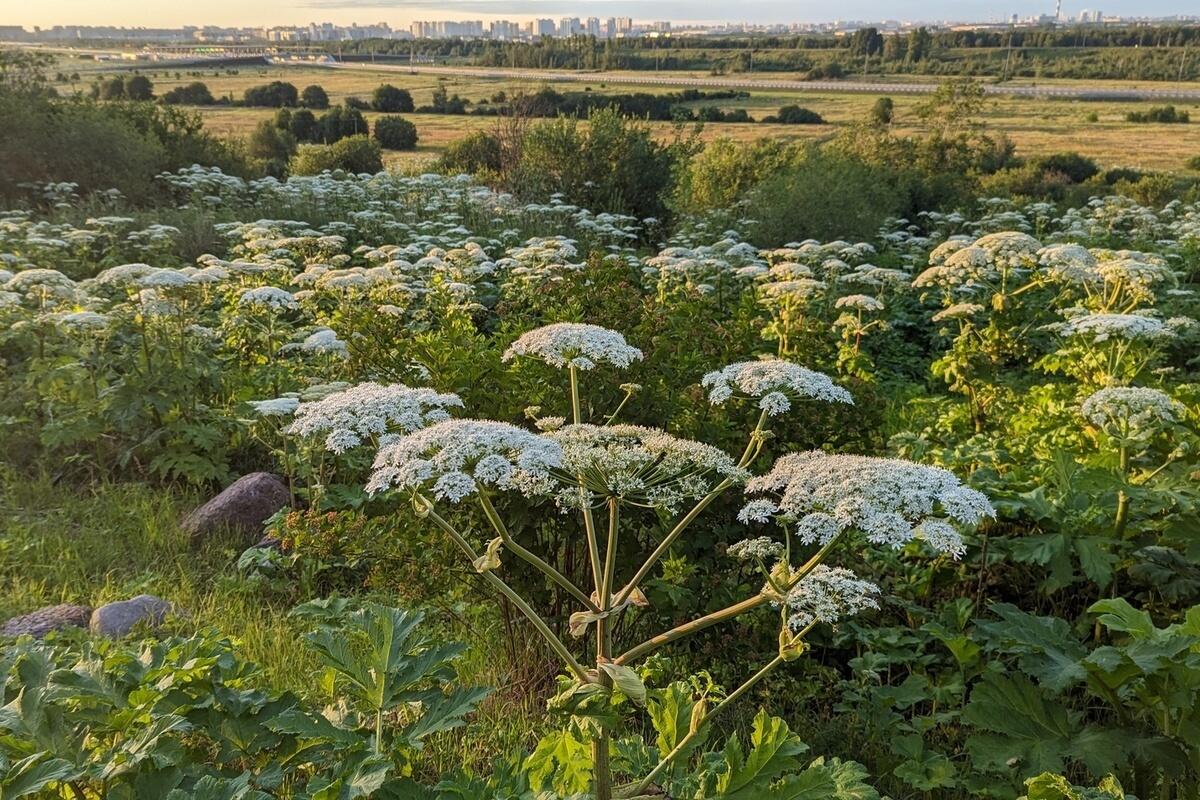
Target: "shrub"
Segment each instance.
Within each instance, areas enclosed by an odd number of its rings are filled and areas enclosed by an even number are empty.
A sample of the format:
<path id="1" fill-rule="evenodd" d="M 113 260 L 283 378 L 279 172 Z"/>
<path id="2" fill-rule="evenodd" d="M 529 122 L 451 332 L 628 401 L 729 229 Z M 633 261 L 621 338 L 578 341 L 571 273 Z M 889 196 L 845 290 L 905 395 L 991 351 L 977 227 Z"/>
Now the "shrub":
<path id="1" fill-rule="evenodd" d="M 1188 112 L 1178 110 L 1172 105 L 1153 107 L 1146 111 L 1131 111 L 1126 114 L 1126 121 L 1137 123 L 1188 123 L 1190 119 Z"/>
<path id="2" fill-rule="evenodd" d="M 840 238 L 853 240 L 870 238 L 887 218 L 898 213 L 905 202 L 902 193 L 890 184 L 887 174 L 853 159 L 823 152 L 813 146 L 799 164 L 763 181 L 750 194 L 748 215 L 756 221 L 755 241 L 763 246 L 776 246 L 809 238 L 825 240 Z"/>
<path id="3" fill-rule="evenodd" d="M 385 113 L 410 113 L 415 109 L 411 94 L 407 90 L 401 89 L 389 84 L 385 84 L 376 88 L 372 95 L 371 108 L 377 111 Z"/>
<path id="4" fill-rule="evenodd" d="M 288 129 L 298 142 L 313 142 L 319 138 L 321 129 L 317 119 L 313 113 L 305 107 L 291 113 L 289 118 Z"/>
<path id="5" fill-rule="evenodd" d="M 325 90 L 320 85 L 309 85 L 302 90 L 299 101 L 304 108 L 321 110 L 329 108 L 329 98 Z"/>
<path id="6" fill-rule="evenodd" d="M 98 96 L 100 100 L 108 101 L 125 99 L 125 85 L 124 81 L 121 77 L 117 76 L 105 80 L 99 85 Z"/>
<path id="7" fill-rule="evenodd" d="M 1037 158 L 1033 162 L 1041 171 L 1059 173 L 1066 176 L 1074 183 L 1081 183 L 1093 177 L 1099 173 L 1099 167 L 1094 160 L 1073 152 L 1065 152 Z"/>
<path id="8" fill-rule="evenodd" d="M 316 122 L 317 128 L 317 134 L 314 138 L 327 144 L 331 144 L 349 136 L 369 133 L 369 127 L 365 118 L 359 110 L 343 107 L 334 107 L 318 118 Z"/>
<path id="9" fill-rule="evenodd" d="M 316 175 L 325 171 L 340 170 L 356 173 L 375 173 L 382 170 L 381 150 L 379 144 L 365 135 L 354 135 L 328 145 L 310 145 L 301 148 L 291 162 L 291 173 L 298 175 Z"/>
<path id="10" fill-rule="evenodd" d="M 381 116 L 374 122 L 373 136 L 383 148 L 393 150 L 410 150 L 415 149 L 418 139 L 418 133 L 415 125 L 409 121 L 398 116 Z"/>
<path id="11" fill-rule="evenodd" d="M 295 107 L 298 102 L 298 93 L 296 87 L 290 83 L 279 81 L 273 81 L 271 83 L 246 89 L 243 95 L 243 104 L 247 106 L 262 107 Z"/>
<path id="12" fill-rule="evenodd" d="M 763 121 L 785 124 L 822 124 L 826 121 L 817 112 L 795 105 L 789 105 L 780 108 L 778 115 L 774 117 L 769 117 Z"/>
<path id="13" fill-rule="evenodd" d="M 161 98 L 163 103 L 170 105 L 212 105 L 216 101 L 205 83 L 196 81 L 185 85 L 174 87 L 163 94 Z"/>
<path id="14" fill-rule="evenodd" d="M 497 173 L 502 169 L 503 161 L 501 144 L 497 137 L 485 131 L 475 131 L 451 143 L 446 149 L 438 163 L 438 167 L 442 172 L 478 175 L 482 173 Z"/>
<path id="15" fill-rule="evenodd" d="M 141 75 L 134 75 L 126 78 L 124 89 L 126 99 L 134 101 L 148 101 L 154 99 L 153 89 L 153 85 L 149 78 Z"/>
<path id="16" fill-rule="evenodd" d="M 371 104 L 368 102 L 356 96 L 347 96 L 342 104 L 349 109 L 361 111 L 371 110 Z"/>
<path id="17" fill-rule="evenodd" d="M 289 161 L 297 149 L 297 139 L 286 129 L 282 129 L 269 120 L 261 120 L 246 142 L 246 153 L 253 163 L 264 172 L 278 177 L 284 175 Z"/>
<path id="18" fill-rule="evenodd" d="M 1189 159 L 1186 164 L 1189 169 L 1200 171 L 1200 154 Z"/>
<path id="19" fill-rule="evenodd" d="M 880 97 L 875 102 L 870 112 L 869 118 L 872 123 L 878 125 L 888 125 L 892 123 L 894 119 L 894 101 L 889 97 Z"/>

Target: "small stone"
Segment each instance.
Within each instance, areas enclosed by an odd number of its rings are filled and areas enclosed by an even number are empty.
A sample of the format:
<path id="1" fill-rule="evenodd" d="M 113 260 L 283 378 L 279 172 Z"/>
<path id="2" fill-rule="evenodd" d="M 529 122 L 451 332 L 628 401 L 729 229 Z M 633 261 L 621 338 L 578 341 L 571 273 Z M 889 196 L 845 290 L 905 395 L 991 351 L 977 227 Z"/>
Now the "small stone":
<path id="1" fill-rule="evenodd" d="M 51 631 L 72 627 L 87 627 L 92 610 L 90 607 L 70 604 L 60 604 L 41 608 L 30 613 L 7 620 L 0 630 L 0 635 L 13 637 L 27 634 L 40 639 Z"/>
<path id="2" fill-rule="evenodd" d="M 186 517 L 181 524 L 184 531 L 193 537 L 207 535 L 223 529 L 230 529 L 244 534 L 248 537 L 261 537 L 265 521 L 282 508 L 290 507 L 292 500 L 288 487 L 276 476 L 262 471 L 241 477 L 222 492 Z"/>
<path id="3" fill-rule="evenodd" d="M 127 635 L 138 623 L 146 622 L 153 628 L 157 628 L 171 609 L 171 604 L 156 596 L 144 594 L 127 600 L 110 603 L 95 609 L 91 616 L 89 627 L 92 633 L 112 638 L 117 638 Z"/>

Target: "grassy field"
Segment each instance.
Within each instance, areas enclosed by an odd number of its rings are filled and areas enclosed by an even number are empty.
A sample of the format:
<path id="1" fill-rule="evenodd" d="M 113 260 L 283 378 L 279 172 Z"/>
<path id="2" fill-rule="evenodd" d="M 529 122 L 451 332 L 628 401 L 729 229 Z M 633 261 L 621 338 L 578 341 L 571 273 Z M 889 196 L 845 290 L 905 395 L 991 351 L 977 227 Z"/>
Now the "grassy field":
<path id="1" fill-rule="evenodd" d="M 1093 158 L 1106 167 L 1126 166 L 1162 170 L 1183 170 L 1189 158 L 1200 155 L 1200 104 L 1175 104 L 1191 113 L 1193 124 L 1137 124 L 1125 122 L 1126 113 L 1162 103 L 1049 99 L 997 98 L 989 100 L 983 118 L 990 132 L 1008 135 L 1022 155 L 1038 155 L 1073 150 Z M 199 80 L 205 82 L 216 97 L 240 98 L 246 88 L 275 80 L 289 81 L 299 88 L 315 83 L 324 87 L 335 105 L 352 96 L 367 98 L 376 86 L 386 82 L 410 90 L 418 107 L 429 103 L 433 90 L 441 85 L 478 105 L 500 92 L 531 91 L 546 85 L 542 82 L 410 74 L 401 70 L 392 73 L 300 66 L 263 67 L 228 70 L 169 71 L 146 69 L 159 94 L 179 84 Z M 798 104 L 822 114 L 828 125 L 796 126 L 757 124 L 708 124 L 701 135 L 706 139 L 727 136 L 742 140 L 763 137 L 812 138 L 831 134 L 837 126 L 862 120 L 879 95 L 863 94 L 773 91 L 752 93 L 748 98 L 715 103 L 725 109 L 745 108 L 757 119 L 773 114 L 781 105 Z M 412 116 L 422 140 L 416 152 L 388 154 L 389 163 L 431 160 L 452 141 L 473 130 L 489 128 L 495 123 L 488 117 L 417 114 Z M 211 128 L 224 136 L 245 136 L 258 121 L 272 115 L 272 110 L 222 106 L 200 109 Z M 922 98 L 900 95 L 894 96 L 897 128 L 900 133 L 918 132 L 922 127 L 913 110 Z M 593 84 L 567 83 L 552 86 L 560 91 L 669 92 L 673 89 L 660 86 L 607 85 L 600 79 Z M 651 123 L 661 137 L 675 136 L 675 124 Z M 102 73 L 81 71 L 80 87 Z M 1103 85 L 1126 86 L 1150 84 L 1108 81 Z M 772 74 L 764 77 L 781 79 L 788 76 Z M 1063 85 L 1064 81 L 1037 82 Z"/>

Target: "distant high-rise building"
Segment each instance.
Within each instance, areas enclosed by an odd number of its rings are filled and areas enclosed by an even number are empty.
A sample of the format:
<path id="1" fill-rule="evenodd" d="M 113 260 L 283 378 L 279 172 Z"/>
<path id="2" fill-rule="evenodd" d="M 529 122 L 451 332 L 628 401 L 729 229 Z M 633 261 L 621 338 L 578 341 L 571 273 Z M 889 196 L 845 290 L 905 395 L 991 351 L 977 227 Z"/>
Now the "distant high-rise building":
<path id="1" fill-rule="evenodd" d="M 603 34 L 606 39 L 615 39 L 617 32 L 617 22 L 616 18 L 609 18 L 605 21 Z"/>
<path id="2" fill-rule="evenodd" d="M 630 17 L 620 17 L 616 19 L 618 33 L 627 34 L 632 32 L 633 28 L 633 19 Z"/>
<path id="3" fill-rule="evenodd" d="M 553 36 L 555 32 L 555 25 L 552 19 L 537 19 L 534 23 L 534 35 L 540 37 L 549 36 Z"/>
<path id="4" fill-rule="evenodd" d="M 572 36 L 578 34 L 581 30 L 580 19 L 572 17 L 562 17 L 559 23 L 558 32 L 559 36 L 566 37 Z"/>
<path id="5" fill-rule="evenodd" d="M 601 34 L 601 20 L 596 17 L 588 17 L 586 21 L 586 33 L 591 36 L 598 38 Z"/>

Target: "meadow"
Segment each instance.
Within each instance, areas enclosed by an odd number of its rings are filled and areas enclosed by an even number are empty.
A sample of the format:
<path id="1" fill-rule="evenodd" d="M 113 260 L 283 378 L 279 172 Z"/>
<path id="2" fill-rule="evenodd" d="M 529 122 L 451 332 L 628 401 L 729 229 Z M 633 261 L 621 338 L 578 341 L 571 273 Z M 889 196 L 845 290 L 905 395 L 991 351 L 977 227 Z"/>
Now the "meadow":
<path id="1" fill-rule="evenodd" d="M 1140 124 L 1126 122 L 1128 112 L 1148 109 L 1163 103 L 1147 101 L 1085 101 L 1056 99 L 998 98 L 990 100 L 978 117 L 994 133 L 1006 135 L 1022 153 L 1036 156 L 1075 150 L 1109 167 L 1189 171 L 1188 162 L 1200 149 L 1200 125 Z M 441 86 L 477 104 L 499 93 L 535 92 L 546 85 L 561 91 L 643 91 L 658 94 L 671 89 L 653 85 L 562 83 L 492 79 L 445 78 L 396 70 L 384 73 L 361 70 L 290 66 L 237 68 L 235 75 L 228 70 L 197 71 L 195 75 L 146 69 L 159 94 L 175 86 L 198 80 L 206 82 L 215 97 L 240 99 L 245 89 L 280 79 L 301 88 L 312 83 L 324 87 L 335 106 L 349 97 L 369 98 L 375 87 L 387 83 L 410 91 L 417 106 L 428 105 L 434 90 Z M 745 109 L 757 120 L 776 113 L 780 107 L 794 103 L 819 113 L 828 125 L 710 123 L 701 134 L 705 140 L 726 136 L 747 142 L 760 138 L 803 140 L 826 137 L 839 128 L 865 119 L 880 95 L 809 92 L 751 92 L 749 98 L 732 101 L 699 101 L 690 106 L 717 105 L 724 110 Z M 420 114 L 414 117 L 420 138 L 417 152 L 388 153 L 388 163 L 428 162 L 465 133 L 493 128 L 494 119 L 459 115 Z M 258 122 L 271 116 L 271 109 L 199 107 L 209 129 L 229 138 L 248 136 Z M 913 112 L 921 97 L 892 95 L 896 110 L 894 127 L 899 134 L 920 134 L 927 130 Z M 1140 87 L 1159 83 L 1122 81 L 1086 81 L 1087 86 Z M 674 123 L 652 122 L 659 139 L 667 140 L 676 134 Z M 1015 79 L 1013 84 L 1080 85 L 1080 81 Z M 81 74 L 89 79 L 110 74 L 92 67 Z M 1200 105 L 1177 104 L 1200 120 Z M 88 62 L 64 62 L 61 68 L 65 73 Z M 63 84 L 64 88 L 83 89 L 85 80 Z M 662 74 L 683 77 L 706 74 L 675 71 Z M 783 80 L 800 76 L 769 74 L 767 78 Z M 617 72 L 625 78 L 639 73 Z"/>
<path id="2" fill-rule="evenodd" d="M 506 128 L 486 118 L 454 117 L 486 127 L 414 162 L 305 169 L 307 154 L 379 153 L 364 135 L 305 147 L 271 163 L 210 130 L 262 109 L 204 107 L 202 125 L 152 102 L 61 99 L 45 91 L 36 63 L 16 61 L 25 79 L 0 85 L 0 112 L 10 117 L 0 156 L 24 171 L 0 184 L 0 798 L 460 800 L 1018 800 L 1200 800 L 1200 190 L 1185 172 L 1114 170 L 1074 151 L 1022 158 L 996 143 L 989 107 L 970 86 L 947 84 L 920 113 L 921 127 L 829 125 L 818 142 L 677 137 L 609 110 Z M 374 88 L 341 71 L 325 83 L 333 101 Z M 867 113 L 867 98 L 831 95 L 824 115 Z M 204 77 L 235 92 L 274 74 Z M 409 85 L 420 105 L 433 82 Z"/>

